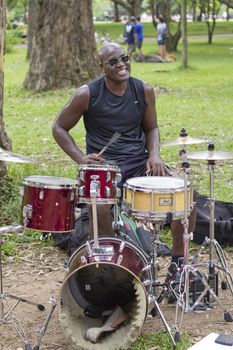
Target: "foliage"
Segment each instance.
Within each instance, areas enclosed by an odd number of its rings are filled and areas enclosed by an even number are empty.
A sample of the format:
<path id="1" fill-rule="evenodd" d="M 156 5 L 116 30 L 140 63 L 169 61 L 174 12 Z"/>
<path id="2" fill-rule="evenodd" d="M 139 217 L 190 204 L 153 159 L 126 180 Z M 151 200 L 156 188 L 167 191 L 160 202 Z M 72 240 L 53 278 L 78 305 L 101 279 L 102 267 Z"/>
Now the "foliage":
<path id="1" fill-rule="evenodd" d="M 9 17 L 12 19 L 22 20 L 23 19 L 25 14 L 25 10 L 27 6 L 28 2 L 28 0 L 7 0 L 7 8 L 9 11 Z"/>
<path id="2" fill-rule="evenodd" d="M 13 48 L 14 45 L 20 44 L 24 42 L 25 40 L 26 30 L 26 26 L 22 26 L 24 27 L 18 27 L 15 29 L 8 27 L 8 28 L 5 32 L 5 52 L 10 52 Z"/>

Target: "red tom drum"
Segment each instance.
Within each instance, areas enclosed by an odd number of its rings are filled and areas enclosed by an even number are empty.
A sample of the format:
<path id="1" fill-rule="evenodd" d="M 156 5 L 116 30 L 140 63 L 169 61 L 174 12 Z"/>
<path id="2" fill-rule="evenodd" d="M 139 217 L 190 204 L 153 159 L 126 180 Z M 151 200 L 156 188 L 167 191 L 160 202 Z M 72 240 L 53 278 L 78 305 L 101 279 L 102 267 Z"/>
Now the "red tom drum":
<path id="1" fill-rule="evenodd" d="M 76 197 L 77 181 L 72 179 L 56 177 L 42 176 L 29 176 L 24 178 L 23 185 L 22 202 L 22 206 L 24 226 L 33 230 L 47 232 L 68 232 L 74 230 L 74 213 L 76 201 Z"/>
<path id="2" fill-rule="evenodd" d="M 120 189 L 117 187 L 117 183 L 121 181 L 121 176 L 119 167 L 110 165 L 93 165 L 85 164 L 79 166 L 78 179 L 78 203 L 91 203 L 91 196 L 92 198 L 91 190 L 93 186 L 97 189 L 96 198 L 96 202 L 99 204 L 113 204 L 117 203 L 117 198 L 120 197 L 121 193 Z"/>

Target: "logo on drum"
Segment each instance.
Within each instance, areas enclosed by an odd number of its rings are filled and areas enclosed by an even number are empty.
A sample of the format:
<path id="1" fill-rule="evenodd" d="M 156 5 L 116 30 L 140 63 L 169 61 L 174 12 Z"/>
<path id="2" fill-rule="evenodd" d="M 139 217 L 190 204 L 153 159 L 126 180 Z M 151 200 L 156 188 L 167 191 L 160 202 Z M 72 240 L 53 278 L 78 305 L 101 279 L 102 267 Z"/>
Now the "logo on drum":
<path id="1" fill-rule="evenodd" d="M 171 198 L 159 198 L 159 205 L 162 206 L 172 206 L 173 204 L 173 199 Z"/>

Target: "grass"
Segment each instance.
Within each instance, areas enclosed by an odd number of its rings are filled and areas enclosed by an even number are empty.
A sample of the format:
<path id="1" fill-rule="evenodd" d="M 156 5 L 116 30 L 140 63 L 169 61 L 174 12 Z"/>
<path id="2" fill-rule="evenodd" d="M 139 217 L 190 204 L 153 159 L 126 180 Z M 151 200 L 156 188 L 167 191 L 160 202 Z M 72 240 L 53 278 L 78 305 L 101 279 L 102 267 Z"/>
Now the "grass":
<path id="1" fill-rule="evenodd" d="M 104 22 L 95 22 L 95 29 L 98 34 L 100 39 L 103 36 L 104 32 L 108 32 L 111 39 L 115 39 L 121 37 L 122 37 L 124 29 L 124 23 Z M 202 22 L 187 22 L 187 31 L 188 35 L 207 35 L 207 27 L 206 23 Z M 214 34 L 233 34 L 233 28 L 232 21 L 217 21 L 215 29 Z M 155 37 L 156 33 L 156 30 L 151 22 L 149 23 L 143 23 L 144 27 L 144 33 L 145 37 Z M 172 33 L 176 32 L 177 28 L 177 22 L 171 22 L 171 31 Z"/>
<path id="2" fill-rule="evenodd" d="M 218 151 L 233 151 L 232 126 L 233 92 L 232 62 L 233 56 L 231 38 L 215 38 L 213 45 L 206 45 L 205 40 L 200 38 L 190 39 L 189 48 L 189 69 L 181 69 L 181 47 L 178 48 L 177 61 L 172 63 L 132 63 L 132 75 L 144 80 L 157 88 L 156 101 L 161 140 L 169 140 L 178 137 L 182 127 L 186 128 L 190 136 L 211 139 Z M 35 94 L 22 88 L 22 83 L 28 68 L 28 63 L 25 59 L 26 53 L 26 48 L 16 48 L 5 56 L 5 62 L 4 122 L 6 131 L 13 143 L 13 152 L 36 158 L 38 163 L 28 164 L 7 163 L 8 176 L 1 185 L 0 201 L 1 215 L 0 219 L 2 225 L 20 223 L 21 217 L 21 197 L 19 192 L 24 176 L 35 175 L 61 176 L 76 179 L 77 165 L 62 152 L 53 139 L 51 129 L 54 120 L 58 112 L 64 105 L 76 89 L 58 90 L 45 93 Z M 215 170 L 215 194 L 217 199 L 233 202 L 232 179 L 232 162 L 217 163 Z M 206 162 L 194 161 L 191 165 L 191 181 L 201 194 L 209 194 L 209 176 Z M 167 334 L 156 334 L 140 337 L 130 350 L 144 350 L 152 348 L 156 343 L 156 349 L 170 349 L 170 340 Z M 161 154 L 168 164 L 180 169 L 179 147 L 161 148 Z M 9 240 L 5 246 L 6 254 L 17 254 L 15 243 L 22 239 L 26 242 L 39 239 L 39 235 L 29 232 L 25 237 L 13 238 Z M 85 142 L 85 134 L 82 123 L 72 130 L 72 135 L 83 149 Z M 156 44 L 146 39 L 143 48 L 144 52 L 148 54 L 155 54 L 157 50 Z M 184 335 L 177 349 L 186 349 L 191 345 Z M 206 150 L 206 144 L 195 146 L 188 146 L 188 152 Z"/>

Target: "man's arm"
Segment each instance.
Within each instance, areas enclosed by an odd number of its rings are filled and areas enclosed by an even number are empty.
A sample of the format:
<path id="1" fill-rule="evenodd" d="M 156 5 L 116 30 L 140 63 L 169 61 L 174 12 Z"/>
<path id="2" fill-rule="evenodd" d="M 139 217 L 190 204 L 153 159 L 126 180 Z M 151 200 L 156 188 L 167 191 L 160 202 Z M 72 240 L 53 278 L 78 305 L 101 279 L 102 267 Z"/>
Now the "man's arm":
<path id="1" fill-rule="evenodd" d="M 147 106 L 144 114 L 143 121 L 143 129 L 145 134 L 146 142 L 146 149 L 148 150 L 149 156 L 147 163 L 147 170 L 149 174 L 160 176 L 165 176 L 166 174 L 164 164 L 160 157 L 160 138 L 158 125 L 157 120 L 157 116 L 155 106 L 155 96 L 154 91 L 152 87 L 144 83 L 144 89 Z"/>
<path id="2" fill-rule="evenodd" d="M 85 155 L 77 145 L 72 137 L 69 132 L 80 120 L 82 116 L 88 108 L 90 95 L 89 89 L 87 85 L 83 85 L 85 86 L 80 87 L 76 93 L 71 99 L 67 105 L 60 111 L 53 125 L 52 132 L 55 139 L 59 146 L 76 162 L 80 164 L 95 163 L 95 161 L 101 161 L 97 154 L 93 154 Z"/>

